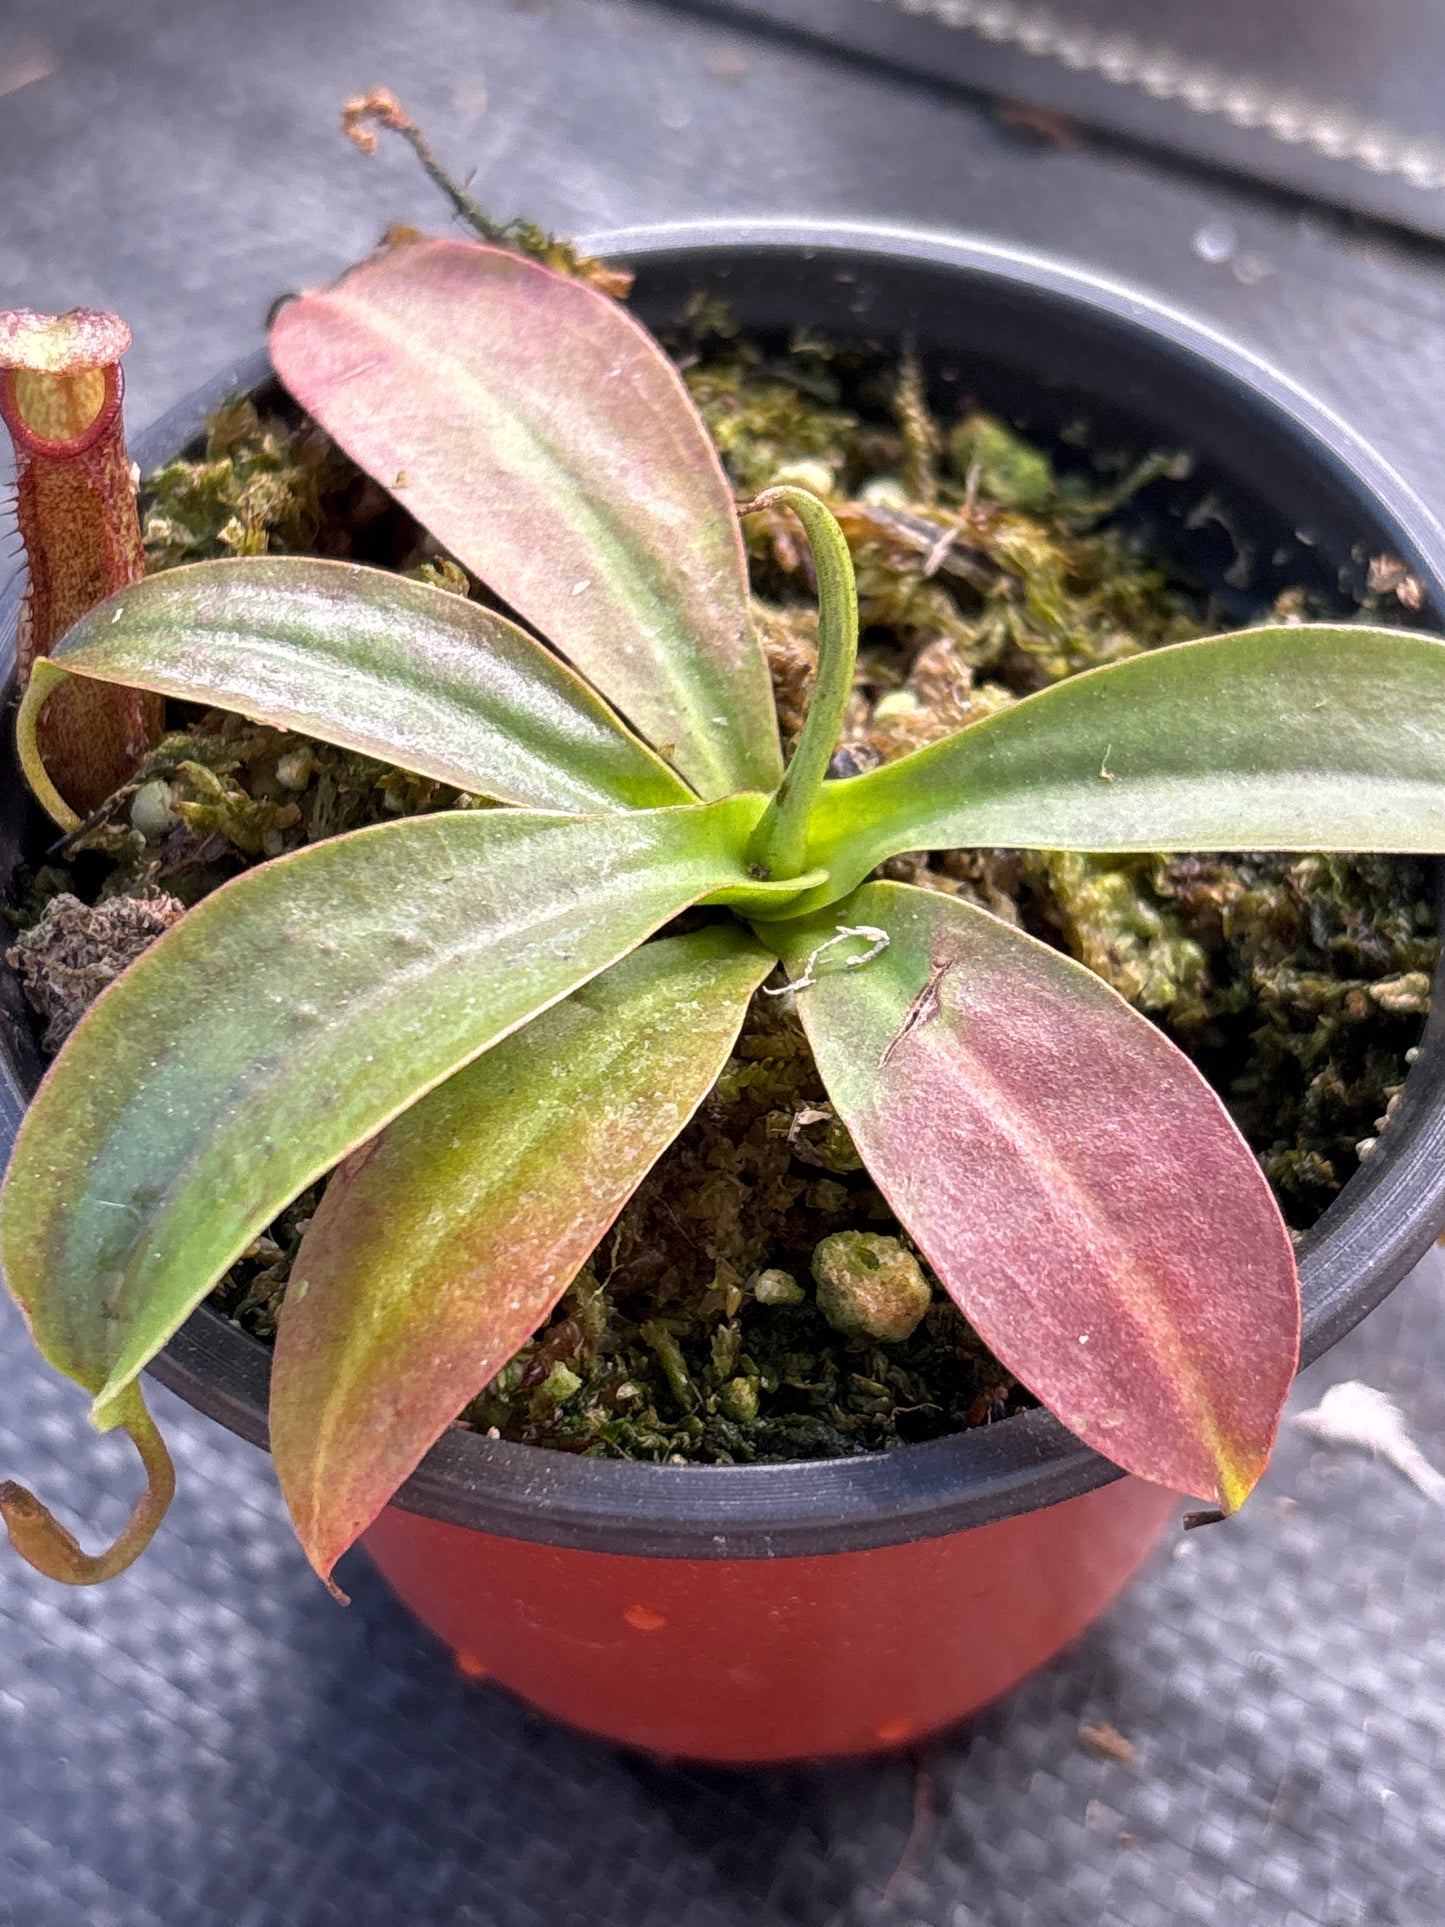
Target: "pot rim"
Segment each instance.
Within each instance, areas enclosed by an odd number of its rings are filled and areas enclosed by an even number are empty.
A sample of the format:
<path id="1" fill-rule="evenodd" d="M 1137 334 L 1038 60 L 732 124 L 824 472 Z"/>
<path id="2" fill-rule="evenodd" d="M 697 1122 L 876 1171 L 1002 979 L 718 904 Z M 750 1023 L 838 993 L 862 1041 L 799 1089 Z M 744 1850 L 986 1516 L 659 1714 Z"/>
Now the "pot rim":
<path id="1" fill-rule="evenodd" d="M 701 1559 L 818 1555 L 873 1548 L 961 1531 L 1070 1499 L 1125 1475 L 1040 1409 L 946 1438 L 848 1459 L 734 1467 L 676 1466 L 592 1458 L 498 1440 L 453 1426 L 396 1495 L 398 1505 L 445 1522 L 516 1539 L 632 1556 Z M 862 222 L 741 218 L 638 226 L 583 238 L 584 249 L 641 267 L 679 257 L 778 253 L 950 270 L 962 279 L 1018 287 L 1060 310 L 1081 310 L 1228 387 L 1362 500 L 1445 608 L 1445 530 L 1402 478 L 1342 419 L 1249 350 L 1138 290 L 1047 255 L 963 235 Z M 1433 1013 L 1389 1133 L 1298 1247 L 1304 1312 L 1301 1365 L 1312 1363 L 1380 1302 L 1445 1229 L 1445 964 L 1441 961 Z M 266 1444 L 268 1348 L 203 1304 L 148 1369 L 199 1410 L 260 1447 Z M 171 458 L 201 431 L 207 414 L 229 393 L 256 390 L 273 373 L 265 351 L 247 358 L 183 400 L 132 443 L 143 471 Z M 0 1056 L 0 1138 L 7 1152 L 26 1102 L 9 1060 Z"/>

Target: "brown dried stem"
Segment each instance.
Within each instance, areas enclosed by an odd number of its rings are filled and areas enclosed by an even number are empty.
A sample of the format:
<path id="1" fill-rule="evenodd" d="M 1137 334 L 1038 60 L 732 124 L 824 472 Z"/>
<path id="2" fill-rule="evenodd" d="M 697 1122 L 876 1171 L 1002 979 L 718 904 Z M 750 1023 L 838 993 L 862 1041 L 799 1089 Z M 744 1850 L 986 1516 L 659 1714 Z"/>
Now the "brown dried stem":
<path id="1" fill-rule="evenodd" d="M 362 152 L 371 156 L 378 148 L 374 125 L 398 134 L 409 144 L 427 175 L 452 205 L 453 209 L 484 241 L 528 255 L 559 272 L 570 274 L 618 300 L 627 297 L 633 282 L 633 274 L 581 253 L 569 242 L 554 237 L 534 223 L 518 217 L 503 223 L 488 213 L 463 185 L 441 163 L 423 132 L 388 89 L 379 88 L 350 99 L 342 109 L 341 131 Z"/>

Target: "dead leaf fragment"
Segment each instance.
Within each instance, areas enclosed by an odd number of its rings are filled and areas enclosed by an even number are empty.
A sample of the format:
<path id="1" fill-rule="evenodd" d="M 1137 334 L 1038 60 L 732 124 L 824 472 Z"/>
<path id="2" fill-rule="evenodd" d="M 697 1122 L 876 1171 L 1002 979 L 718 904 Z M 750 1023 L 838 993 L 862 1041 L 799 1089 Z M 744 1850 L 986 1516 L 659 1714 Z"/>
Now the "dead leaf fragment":
<path id="1" fill-rule="evenodd" d="M 96 997 L 183 914 L 184 905 L 165 893 L 143 898 L 118 896 L 91 907 L 66 892 L 51 899 L 37 925 L 19 937 L 4 959 L 18 975 L 29 1003 L 47 1022 L 43 1048 L 56 1052 Z"/>
<path id="2" fill-rule="evenodd" d="M 1419 578 L 1411 572 L 1400 558 L 1386 554 L 1370 558 L 1366 585 L 1371 593 L 1379 595 L 1393 593 L 1402 606 L 1411 611 L 1419 611 L 1425 600 L 1425 589 Z"/>
<path id="3" fill-rule="evenodd" d="M 1002 99 L 995 106 L 995 117 L 1000 124 L 1040 144 L 1059 149 L 1073 149 L 1081 146 L 1081 136 L 1077 123 L 1064 113 L 1021 99 Z"/>
<path id="4" fill-rule="evenodd" d="M 1084 1723 L 1080 1729 L 1080 1738 L 1087 1749 L 1097 1756 L 1123 1764 L 1131 1763 L 1136 1756 L 1136 1747 L 1109 1722 L 1101 1721 L 1096 1723 Z"/>
<path id="5" fill-rule="evenodd" d="M 7 55 L 0 55 L 0 97 L 7 96 L 48 77 L 56 71 L 57 60 L 40 41 L 33 39 L 21 40 Z"/>

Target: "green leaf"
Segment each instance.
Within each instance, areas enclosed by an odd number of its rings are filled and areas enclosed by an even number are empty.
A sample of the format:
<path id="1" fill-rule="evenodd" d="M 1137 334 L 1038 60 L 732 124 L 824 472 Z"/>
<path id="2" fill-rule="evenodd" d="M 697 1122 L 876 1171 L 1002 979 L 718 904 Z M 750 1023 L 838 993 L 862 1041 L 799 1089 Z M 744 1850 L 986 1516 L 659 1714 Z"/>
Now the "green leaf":
<path id="1" fill-rule="evenodd" d="M 1264 1177 L 1216 1094 L 1162 1033 L 1083 967 L 962 900 L 908 886 L 873 883 L 822 917 L 775 930 L 795 979 L 813 962 L 814 984 L 796 991 L 798 1009 L 831 1099 L 879 1188 L 986 1345 L 1075 1432 L 1117 1463 L 1147 1479 L 1236 1508 L 1263 1471 L 1298 1358 L 1299 1300 L 1291 1242 Z M 859 967 L 849 968 L 878 938 L 830 945 L 838 920 L 887 935 L 887 948 Z"/>
<path id="2" fill-rule="evenodd" d="M 1432 636 L 1358 626 L 1299 625 L 1258 629 L 1169 647 L 1070 678 L 943 741 L 855 779 L 827 785 L 814 816 L 808 862 L 831 870 L 831 894 L 849 890 L 878 863 L 905 850 L 962 846 L 1124 851 L 1258 849 L 1435 852 L 1445 849 L 1445 641 Z"/>
<path id="3" fill-rule="evenodd" d="M 795 877 L 764 881 L 752 879 L 742 885 L 731 885 L 704 898 L 705 905 L 731 908 L 739 917 L 751 919 L 775 919 L 792 914 L 795 905 L 824 887 L 828 881 L 828 872 L 816 869 Z"/>
<path id="4" fill-rule="evenodd" d="M 98 1416 L 286 1202 L 444 1078 L 632 949 L 663 922 L 740 872 L 740 853 L 765 804 L 756 796 L 706 805 L 585 820 L 509 811 L 444 813 L 366 828 L 284 857 L 235 879 L 194 908 L 103 994 L 68 1040 L 26 1115 L 0 1202 L 0 1254 L 44 1356 L 97 1395 Z"/>
<path id="5" fill-rule="evenodd" d="M 579 812 L 669 805 L 693 800 L 683 782 L 621 724 L 585 683 L 516 625 L 462 597 L 390 573 L 345 562 L 286 557 L 251 557 L 198 563 L 142 580 L 92 611 L 72 628 L 50 660 L 79 675 L 238 712 L 256 721 L 298 731 L 471 792 L 527 807 Z"/>
<path id="6" fill-rule="evenodd" d="M 323 1579 L 462 1408 L 542 1323 L 653 1163 L 691 1116 L 727 1060 L 752 994 L 776 961 L 731 924 L 644 945 L 427 1095 L 333 1177 L 298 1251 L 278 1334 L 271 1389 L 271 1446 L 279 1478 L 304 1548 Z"/>
<path id="7" fill-rule="evenodd" d="M 390 247 L 330 287 L 283 306 L 271 328 L 272 355 L 281 380 L 343 447 L 511 607 L 555 644 L 704 796 L 777 788 L 782 769 L 769 675 L 748 619 L 746 566 L 733 500 L 709 437 L 674 366 L 638 322 L 598 290 L 500 248 L 450 238 Z"/>

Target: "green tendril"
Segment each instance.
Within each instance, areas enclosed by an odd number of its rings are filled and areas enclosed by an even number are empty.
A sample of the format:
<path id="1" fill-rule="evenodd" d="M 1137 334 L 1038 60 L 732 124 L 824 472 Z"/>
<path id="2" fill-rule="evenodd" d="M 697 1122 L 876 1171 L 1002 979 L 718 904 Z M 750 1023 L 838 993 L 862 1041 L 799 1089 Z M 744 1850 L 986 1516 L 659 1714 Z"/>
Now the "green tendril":
<path id="1" fill-rule="evenodd" d="M 748 855 L 756 870 L 771 880 L 792 879 L 804 871 L 810 818 L 840 736 L 852 688 L 858 638 L 857 592 L 851 556 L 842 529 L 823 502 L 807 490 L 789 484 L 767 489 L 739 510 L 740 516 L 787 507 L 800 519 L 812 550 L 819 601 L 818 674 L 810 706 L 782 783 L 755 831 Z"/>

